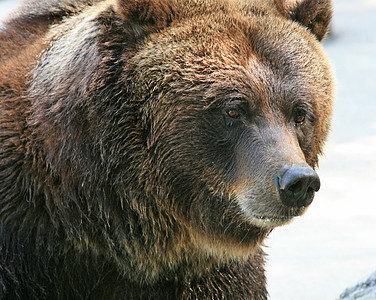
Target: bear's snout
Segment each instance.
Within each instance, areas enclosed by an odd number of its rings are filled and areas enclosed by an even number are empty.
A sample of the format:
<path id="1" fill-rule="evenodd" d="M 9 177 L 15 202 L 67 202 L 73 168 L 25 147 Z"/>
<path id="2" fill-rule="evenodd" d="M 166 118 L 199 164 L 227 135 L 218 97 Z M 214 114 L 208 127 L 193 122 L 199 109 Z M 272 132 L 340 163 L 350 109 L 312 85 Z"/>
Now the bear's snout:
<path id="1" fill-rule="evenodd" d="M 280 199 L 284 205 L 295 208 L 306 207 L 310 205 L 313 199 L 314 193 L 318 191 L 320 187 L 320 180 L 318 175 L 313 169 L 308 166 L 293 165 L 292 167 L 284 168 L 280 175 L 276 179 L 276 183 L 278 191 L 279 191 Z"/>

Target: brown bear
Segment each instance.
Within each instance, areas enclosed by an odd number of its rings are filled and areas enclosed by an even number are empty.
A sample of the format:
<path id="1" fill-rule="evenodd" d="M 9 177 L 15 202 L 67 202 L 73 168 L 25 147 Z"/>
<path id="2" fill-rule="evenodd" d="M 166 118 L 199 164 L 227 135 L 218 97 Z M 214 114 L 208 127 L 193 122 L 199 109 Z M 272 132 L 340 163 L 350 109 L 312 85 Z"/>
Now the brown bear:
<path id="1" fill-rule="evenodd" d="M 1 26 L 0 38 L 0 299 L 267 299 L 262 243 L 271 230 L 304 213 L 321 184 L 315 170 L 328 132 L 333 100 L 333 81 L 330 66 L 320 44 L 327 31 L 331 16 L 331 2 L 326 0 L 50 0 L 28 0 Z"/>

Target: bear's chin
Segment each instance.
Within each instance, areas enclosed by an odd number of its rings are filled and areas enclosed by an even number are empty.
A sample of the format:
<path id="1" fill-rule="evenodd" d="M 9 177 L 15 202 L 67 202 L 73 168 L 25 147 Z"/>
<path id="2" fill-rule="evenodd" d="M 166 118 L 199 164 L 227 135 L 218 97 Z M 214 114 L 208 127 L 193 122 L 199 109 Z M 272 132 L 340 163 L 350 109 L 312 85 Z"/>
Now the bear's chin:
<path id="1" fill-rule="evenodd" d="M 304 215 L 308 207 L 300 207 L 302 208 L 288 209 L 281 209 L 274 212 L 268 212 L 264 214 L 259 212 L 251 211 L 247 209 L 243 211 L 244 217 L 250 225 L 263 229 L 273 229 L 273 228 L 286 225 L 290 223 L 297 217 Z"/>
<path id="2" fill-rule="evenodd" d="M 291 223 L 295 217 L 303 216 L 309 206 L 305 207 L 300 207 L 290 208 L 283 205 L 276 199 L 267 201 L 265 200 L 257 200 L 249 198 L 242 198 L 238 197 L 237 200 L 243 217 L 249 225 L 264 229 L 272 229 L 279 226 L 283 226 Z M 269 205 L 263 205 L 263 203 L 267 203 Z"/>
<path id="3" fill-rule="evenodd" d="M 253 226 L 266 229 L 272 229 L 276 227 L 286 225 L 293 221 L 294 217 L 295 216 L 273 216 L 253 215 L 252 214 L 247 216 L 247 221 Z"/>

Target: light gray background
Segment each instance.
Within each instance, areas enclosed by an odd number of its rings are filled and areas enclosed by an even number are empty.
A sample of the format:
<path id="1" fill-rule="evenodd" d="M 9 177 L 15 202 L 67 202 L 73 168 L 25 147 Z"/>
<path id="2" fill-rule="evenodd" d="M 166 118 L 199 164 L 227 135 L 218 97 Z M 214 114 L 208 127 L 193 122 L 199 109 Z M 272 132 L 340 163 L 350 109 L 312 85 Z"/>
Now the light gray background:
<path id="1" fill-rule="evenodd" d="M 326 155 L 322 158 L 319 171 L 322 183 L 322 187 L 306 215 L 287 226 L 275 230 L 266 243 L 270 248 L 268 272 L 269 289 L 272 300 L 317 300 L 334 299 L 347 287 L 366 277 L 376 270 L 376 101 L 376 0 L 336 0 L 335 11 L 331 38 L 326 40 L 324 45 L 336 71 L 337 83 L 337 95 L 331 135 L 325 151 Z"/>

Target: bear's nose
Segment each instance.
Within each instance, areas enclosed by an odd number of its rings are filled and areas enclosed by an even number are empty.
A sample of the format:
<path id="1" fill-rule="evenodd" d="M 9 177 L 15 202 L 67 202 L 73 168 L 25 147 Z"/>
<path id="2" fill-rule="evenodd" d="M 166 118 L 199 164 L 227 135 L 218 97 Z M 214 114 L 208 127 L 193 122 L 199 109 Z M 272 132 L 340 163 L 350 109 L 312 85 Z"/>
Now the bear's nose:
<path id="1" fill-rule="evenodd" d="M 283 204 L 289 207 L 306 207 L 310 205 L 313 200 L 314 192 L 318 191 L 320 187 L 320 180 L 318 174 L 311 168 L 307 166 L 302 166 L 294 165 L 282 171 L 282 175 L 278 176 L 277 175 L 276 184 L 279 191 L 280 197 Z"/>

